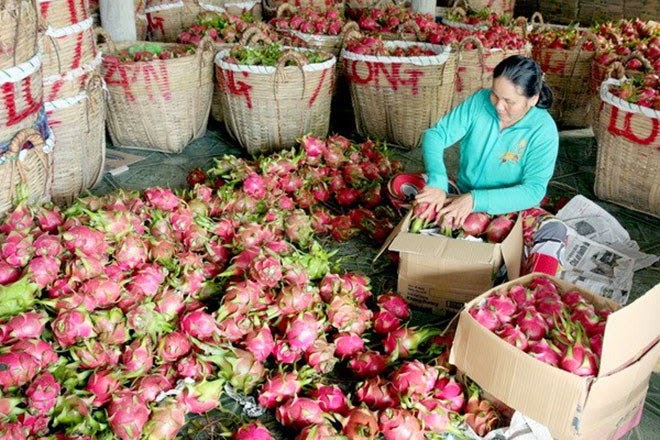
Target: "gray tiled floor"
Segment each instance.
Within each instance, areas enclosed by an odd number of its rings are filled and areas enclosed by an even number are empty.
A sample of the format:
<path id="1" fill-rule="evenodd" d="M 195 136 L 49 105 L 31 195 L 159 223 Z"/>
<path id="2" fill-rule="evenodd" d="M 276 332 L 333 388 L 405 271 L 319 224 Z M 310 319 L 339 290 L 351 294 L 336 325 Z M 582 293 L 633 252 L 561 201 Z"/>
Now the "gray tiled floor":
<path id="1" fill-rule="evenodd" d="M 596 156 L 596 145 L 590 129 L 561 132 L 560 153 L 553 181 L 549 189 L 550 194 L 563 194 L 569 197 L 579 193 L 589 197 L 615 216 L 639 244 L 643 251 L 656 254 L 660 253 L 660 220 L 596 199 L 593 193 L 594 172 Z M 130 167 L 128 171 L 116 176 L 105 175 L 103 181 L 92 190 L 94 194 L 103 194 L 118 188 L 139 189 L 151 186 L 163 186 L 175 188 L 186 187 L 185 176 L 189 170 L 196 167 L 210 168 L 213 158 L 227 153 L 241 155 L 241 151 L 221 126 L 211 123 L 206 135 L 191 144 L 180 154 L 168 154 L 135 150 L 125 150 L 146 158 Z M 660 438 L 657 432 L 660 428 L 660 375 L 654 373 L 641 425 L 625 438 L 649 440 Z M 635 273 L 631 301 L 660 282 L 660 263 Z M 422 165 L 419 151 L 406 152 L 400 151 L 400 155 L 410 170 L 422 170 Z M 333 131 L 355 138 L 352 123 L 346 118 L 333 121 Z M 447 158 L 449 168 L 456 165 L 456 153 L 450 151 Z"/>

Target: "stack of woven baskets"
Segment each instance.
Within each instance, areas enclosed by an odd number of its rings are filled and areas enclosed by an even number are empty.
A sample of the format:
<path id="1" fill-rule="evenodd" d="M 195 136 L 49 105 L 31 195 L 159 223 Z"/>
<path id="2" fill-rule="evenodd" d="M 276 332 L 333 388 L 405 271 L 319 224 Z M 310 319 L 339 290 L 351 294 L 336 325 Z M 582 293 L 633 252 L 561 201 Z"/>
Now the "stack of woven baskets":
<path id="1" fill-rule="evenodd" d="M 42 55 L 39 51 L 38 38 L 38 16 L 33 2 L 29 0 L 0 0 L 0 183 L 0 215 L 10 210 L 20 194 L 27 194 L 27 201 L 31 203 L 40 203 L 50 199 L 52 175 L 52 134 L 49 129 L 43 108 Z"/>
<path id="2" fill-rule="evenodd" d="M 44 53 L 43 76 L 44 106 L 56 140 L 53 156 L 53 175 L 52 198 L 59 203 L 69 203 L 83 191 L 95 185 L 102 178 L 105 155 L 105 114 L 103 88 L 100 72 L 101 55 L 97 50 L 92 26 L 93 21 L 87 0 L 40 0 L 41 21 L 44 28 Z"/>

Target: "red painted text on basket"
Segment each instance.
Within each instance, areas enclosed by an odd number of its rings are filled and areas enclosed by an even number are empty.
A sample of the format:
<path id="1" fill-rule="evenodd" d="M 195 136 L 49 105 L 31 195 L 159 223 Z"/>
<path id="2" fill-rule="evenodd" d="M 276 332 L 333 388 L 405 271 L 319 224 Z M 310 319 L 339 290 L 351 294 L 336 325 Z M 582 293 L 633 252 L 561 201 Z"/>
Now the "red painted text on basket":
<path id="1" fill-rule="evenodd" d="M 633 127 L 631 123 L 633 116 L 640 116 L 633 113 L 627 112 L 623 118 L 623 127 L 616 126 L 619 118 L 619 108 L 612 106 L 612 108 L 608 125 L 608 131 L 614 135 L 622 136 L 631 141 L 643 145 L 650 145 L 657 142 L 658 134 L 660 130 L 660 120 L 653 118 L 644 118 L 651 123 L 651 130 L 647 137 L 641 137 L 637 134 L 633 132 Z"/>
<path id="2" fill-rule="evenodd" d="M 131 86 L 139 81 L 144 84 L 148 92 L 148 97 L 150 100 L 163 98 L 166 100 L 171 100 L 171 92 L 167 67 L 164 59 L 147 63 L 131 63 L 129 68 L 119 63 L 112 64 L 107 67 L 105 76 L 105 80 L 108 85 L 118 85 L 123 88 L 126 98 L 131 101 L 135 101 L 135 96 L 131 90 Z"/>
<path id="3" fill-rule="evenodd" d="M 321 72 L 321 75 L 317 85 L 308 103 L 308 107 L 312 107 L 312 106 L 316 100 L 320 93 L 322 87 L 325 81 L 326 75 L 330 70 L 326 69 Z M 332 87 L 329 88 L 329 93 L 332 94 Z"/>
<path id="4" fill-rule="evenodd" d="M 234 72 L 229 70 L 218 70 L 220 86 L 222 90 L 227 90 L 230 94 L 240 96 L 245 96 L 247 108 L 251 109 L 252 105 L 251 92 L 252 86 L 242 81 L 238 81 L 235 79 Z M 246 72 L 241 72 L 244 77 L 248 77 L 250 73 Z"/>
<path id="5" fill-rule="evenodd" d="M 392 89 L 396 90 L 400 87 L 411 86 L 411 91 L 413 96 L 417 95 L 419 90 L 419 80 L 424 74 L 422 71 L 414 69 L 401 69 L 403 65 L 400 63 L 394 63 L 388 64 L 377 62 L 346 60 L 348 65 L 347 74 L 350 81 L 365 85 L 370 84 L 380 88 L 382 76 L 389 83 Z M 366 77 L 360 77 L 357 71 L 357 67 L 358 63 L 364 63 L 368 69 L 368 73 Z"/>
<path id="6" fill-rule="evenodd" d="M 149 32 L 153 34 L 156 31 L 162 32 L 160 33 L 164 35 L 165 31 L 164 25 L 165 19 L 162 17 L 156 16 L 156 17 L 149 13 L 146 14 L 147 18 Z"/>
<path id="7" fill-rule="evenodd" d="M 8 127 L 17 124 L 27 117 L 34 114 L 41 105 L 41 101 L 36 101 L 32 95 L 32 77 L 28 77 L 18 83 L 12 83 L 8 82 L 1 85 L 0 90 L 1 94 L 0 98 L 4 104 L 4 106 L 7 110 L 7 117 L 4 125 Z M 16 92 L 17 88 L 23 91 L 23 98 L 27 104 L 21 111 L 17 111 Z"/>
<path id="8" fill-rule="evenodd" d="M 564 74 L 567 65 L 566 60 L 568 56 L 569 52 L 564 50 L 560 51 L 553 50 L 551 51 L 545 50 L 539 54 L 534 50 L 534 57 L 538 62 L 543 72 L 547 74 Z"/>
<path id="9" fill-rule="evenodd" d="M 88 18 L 87 14 L 83 13 L 88 9 L 83 6 L 82 8 L 83 16 L 81 17 L 78 16 L 78 12 L 76 6 L 77 3 L 83 3 L 84 0 L 67 0 L 67 6 L 69 11 L 69 15 L 70 23 L 77 23 L 84 20 Z M 51 3 L 55 3 L 51 1 L 40 2 L 40 8 L 41 16 L 47 18 Z"/>

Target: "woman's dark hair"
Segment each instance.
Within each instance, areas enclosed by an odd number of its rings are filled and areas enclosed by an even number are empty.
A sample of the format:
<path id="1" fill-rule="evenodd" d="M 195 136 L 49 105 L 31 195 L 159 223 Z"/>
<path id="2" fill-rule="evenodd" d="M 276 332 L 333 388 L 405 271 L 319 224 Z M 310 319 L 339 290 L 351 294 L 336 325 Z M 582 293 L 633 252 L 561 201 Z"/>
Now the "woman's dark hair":
<path id="1" fill-rule="evenodd" d="M 539 98 L 536 107 L 543 109 L 549 109 L 553 102 L 553 94 L 550 88 L 545 82 L 543 78 L 543 73 L 539 65 L 531 58 L 519 55 L 513 55 L 502 60 L 494 69 L 493 77 L 496 78 L 503 76 L 512 82 L 515 86 L 520 87 L 526 97 L 530 98 L 538 94 Z"/>

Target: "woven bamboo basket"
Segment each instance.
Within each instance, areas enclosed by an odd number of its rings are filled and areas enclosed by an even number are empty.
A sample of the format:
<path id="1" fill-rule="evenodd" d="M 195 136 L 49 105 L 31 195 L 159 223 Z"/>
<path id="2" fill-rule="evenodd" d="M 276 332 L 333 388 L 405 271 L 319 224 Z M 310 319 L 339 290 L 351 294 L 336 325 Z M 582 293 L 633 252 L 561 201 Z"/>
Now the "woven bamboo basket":
<path id="1" fill-rule="evenodd" d="M 32 1 L 28 0 L 6 0 L 0 3 L 0 70 L 4 69 L 24 63 L 34 56 L 38 48 L 38 21 L 37 12 Z"/>
<path id="2" fill-rule="evenodd" d="M 335 80 L 335 68 L 336 58 L 332 57 L 323 63 L 307 64 L 307 60 L 304 56 L 305 49 L 292 48 L 280 60 L 276 67 L 240 65 L 223 61 L 230 54 L 228 49 L 216 55 L 216 77 L 222 93 L 222 109 L 226 128 L 229 132 L 249 154 L 256 155 L 279 150 L 293 146 L 305 133 L 321 137 L 328 135 L 332 93 Z M 287 61 L 295 62 L 294 66 L 284 66 Z"/>
<path id="3" fill-rule="evenodd" d="M 608 79 L 601 86 L 602 108 L 599 115 L 600 135 L 598 147 L 594 193 L 600 198 L 660 218 L 660 111 L 632 104 L 613 95 L 610 91 L 610 86 L 620 84 L 620 80 Z"/>
<path id="4" fill-rule="evenodd" d="M 45 78 L 51 75 L 64 74 L 69 71 L 90 63 L 94 60 L 97 55 L 97 51 L 93 29 L 93 17 L 90 16 L 85 20 L 63 28 L 54 28 L 50 27 L 45 31 L 44 46 L 44 50 L 43 69 Z"/>
<path id="5" fill-rule="evenodd" d="M 148 23 L 146 13 L 146 0 L 135 0 L 135 16 L 136 32 L 136 36 L 137 40 L 146 40 L 147 36 L 148 27 Z"/>
<path id="6" fill-rule="evenodd" d="M 374 9 L 376 8 L 383 9 L 389 6 L 411 7 L 411 0 L 345 0 L 344 4 L 347 11 L 351 16 L 359 14 L 364 10 Z"/>
<path id="7" fill-rule="evenodd" d="M 39 9 L 42 22 L 45 26 L 49 26 L 53 28 L 64 28 L 73 24 L 81 22 L 89 18 L 91 14 L 88 0 L 39 0 Z"/>
<path id="8" fill-rule="evenodd" d="M 69 204 L 83 191 L 96 185 L 102 179 L 105 157 L 106 138 L 105 133 L 105 107 L 102 77 L 97 72 L 89 77 L 86 84 L 77 94 L 43 104 L 56 140 L 56 147 L 53 152 L 53 167 L 52 200 L 59 204 Z"/>
<path id="9" fill-rule="evenodd" d="M 454 82 L 454 92 L 452 100 L 452 107 L 455 107 L 466 99 L 473 93 L 481 89 L 490 87 L 492 83 L 493 71 L 496 65 L 504 59 L 513 55 L 519 55 L 528 56 L 531 48 L 527 46 L 520 49 L 485 49 L 479 39 L 472 36 L 468 36 L 461 41 L 457 46 L 457 61 L 456 76 Z M 464 49 L 468 43 L 472 43 L 475 47 L 474 49 Z"/>
<path id="10" fill-rule="evenodd" d="M 78 94 L 80 90 L 83 90 L 90 76 L 95 73 L 100 73 L 100 68 L 102 59 L 102 55 L 99 51 L 92 62 L 79 67 L 79 68 L 69 71 L 64 74 L 58 74 L 49 76 L 43 78 L 43 102 L 53 101 L 65 97 L 73 96 Z"/>
<path id="11" fill-rule="evenodd" d="M 588 31 L 583 30 L 582 35 L 574 47 L 570 49 L 553 48 L 533 46 L 532 51 L 532 56 L 539 64 L 544 73 L 547 83 L 553 91 L 554 100 L 550 113 L 558 124 L 569 127 L 584 128 L 592 125 L 594 107 L 593 94 L 587 85 L 591 82 L 592 64 L 600 43 L 595 35 Z M 587 41 L 591 41 L 594 46 L 594 50 L 587 50 L 582 47 Z"/>
<path id="12" fill-rule="evenodd" d="M 195 24 L 195 20 L 201 9 L 197 0 L 147 0 L 146 9 L 145 8 L 148 22 L 148 33 L 152 41 L 171 42 L 175 41 L 180 33 Z"/>
<path id="13" fill-rule="evenodd" d="M 33 126 L 36 120 L 43 101 L 42 96 L 43 89 L 42 82 L 42 59 L 40 54 L 36 54 L 30 59 L 16 66 L 0 70 L 0 142 L 7 141 L 19 131 Z"/>
<path id="14" fill-rule="evenodd" d="M 342 54 L 345 72 L 349 83 L 357 130 L 361 135 L 384 140 L 411 149 L 419 145 L 422 133 L 438 121 L 450 108 L 454 90 L 454 79 L 456 72 L 456 54 L 448 47 L 426 44 L 395 41 L 385 43 L 390 46 L 403 46 L 418 44 L 435 51 L 438 55 L 421 57 L 392 57 L 360 55 L 344 50 Z"/>
<path id="15" fill-rule="evenodd" d="M 336 56 L 338 56 L 342 48 L 346 34 L 351 31 L 359 31 L 359 25 L 353 21 L 347 21 L 342 28 L 340 34 L 336 35 L 325 35 L 304 33 L 296 30 L 284 31 L 278 31 L 284 35 L 291 35 L 301 40 L 305 43 L 306 47 L 331 53 Z M 296 8 L 288 3 L 284 3 L 277 9 L 276 17 L 280 18 L 288 15 L 293 16 L 296 14 Z"/>
<path id="16" fill-rule="evenodd" d="M 177 153 L 183 150 L 185 146 L 205 133 L 210 110 L 213 84 L 213 54 L 215 50 L 210 39 L 203 39 L 197 49 L 197 54 L 174 59 L 122 63 L 105 55 L 102 64 L 102 72 L 108 88 L 107 113 L 108 128 L 113 144 L 141 149 Z M 130 46 L 136 42 L 115 44 L 105 35 L 109 53 L 114 53 Z M 172 47 L 177 45 L 172 43 L 163 43 L 163 47 Z"/>
<path id="17" fill-rule="evenodd" d="M 27 202 L 31 204 L 39 204 L 50 200 L 52 173 L 52 135 L 45 142 L 43 134 L 39 130 L 28 128 L 17 132 L 7 147 L 6 151 L 0 155 L 0 180 L 3 184 L 0 188 L 0 217 L 12 209 L 17 197 L 20 197 L 23 193 L 27 193 Z"/>
<path id="18" fill-rule="evenodd" d="M 592 106 L 594 110 L 591 115 L 592 119 L 594 135 L 598 142 L 601 134 L 601 127 L 598 121 L 600 116 L 599 113 L 602 109 L 602 100 L 600 94 L 600 89 L 603 82 L 608 79 L 622 79 L 625 77 L 631 78 L 644 73 L 638 71 L 628 70 L 624 67 L 630 60 L 635 59 L 639 60 L 642 64 L 644 72 L 653 72 L 654 68 L 642 53 L 634 50 L 631 54 L 606 66 L 592 61 L 591 71 L 590 86 Z"/>
<path id="19" fill-rule="evenodd" d="M 507 13 L 512 15 L 515 5 L 515 0 L 470 0 L 465 2 L 470 9 L 475 10 L 489 9 L 492 12 L 499 14 Z M 455 4 L 460 3 L 458 0 Z"/>
<path id="20" fill-rule="evenodd" d="M 334 7 L 343 9 L 345 2 L 342 0 L 337 1 L 335 0 L 262 0 L 262 10 L 265 16 L 270 17 L 276 16 L 278 8 L 283 4 L 289 3 L 296 7 L 311 7 L 320 10 L 324 10 L 330 7 Z"/>
<path id="21" fill-rule="evenodd" d="M 202 11 L 209 11 L 221 13 L 225 12 L 231 14 L 239 16 L 248 13 L 258 21 L 262 20 L 262 7 L 261 0 L 248 0 L 244 1 L 240 0 L 199 0 L 199 5 Z"/>

